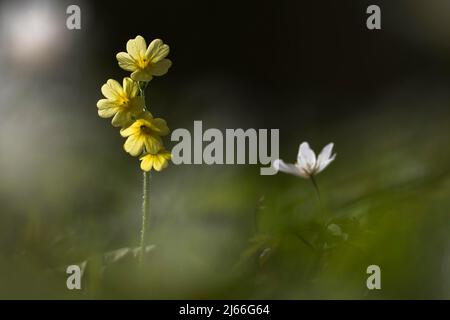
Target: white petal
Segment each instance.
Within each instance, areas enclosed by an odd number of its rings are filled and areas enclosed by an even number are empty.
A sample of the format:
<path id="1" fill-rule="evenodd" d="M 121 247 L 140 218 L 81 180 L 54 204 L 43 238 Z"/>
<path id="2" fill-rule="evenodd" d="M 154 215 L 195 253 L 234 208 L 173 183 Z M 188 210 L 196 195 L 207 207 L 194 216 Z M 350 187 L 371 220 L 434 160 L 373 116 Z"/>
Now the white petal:
<path id="1" fill-rule="evenodd" d="M 335 159 L 336 155 L 335 153 L 334 155 L 327 159 L 321 162 L 318 167 L 316 173 L 318 173 L 322 171 Z"/>
<path id="2" fill-rule="evenodd" d="M 297 158 L 297 162 L 299 166 L 309 172 L 315 168 L 316 162 L 316 156 L 313 150 L 312 150 L 307 142 L 304 142 L 300 144 L 300 145 Z"/>
<path id="3" fill-rule="evenodd" d="M 320 168 L 321 164 L 328 160 L 330 158 L 334 144 L 333 143 L 329 143 L 324 147 L 318 156 L 316 166 L 318 168 Z"/>
<path id="4" fill-rule="evenodd" d="M 313 170 L 306 170 L 308 169 L 301 167 L 298 163 L 294 165 L 296 166 L 299 173 L 299 176 L 306 178 L 311 178 L 309 177 L 315 173 L 315 171 Z"/>
<path id="5" fill-rule="evenodd" d="M 278 159 L 274 161 L 273 166 L 275 170 L 280 171 L 298 176 L 302 176 L 300 171 L 299 170 L 295 165 L 291 164 L 286 164 L 283 160 L 279 159 Z"/>

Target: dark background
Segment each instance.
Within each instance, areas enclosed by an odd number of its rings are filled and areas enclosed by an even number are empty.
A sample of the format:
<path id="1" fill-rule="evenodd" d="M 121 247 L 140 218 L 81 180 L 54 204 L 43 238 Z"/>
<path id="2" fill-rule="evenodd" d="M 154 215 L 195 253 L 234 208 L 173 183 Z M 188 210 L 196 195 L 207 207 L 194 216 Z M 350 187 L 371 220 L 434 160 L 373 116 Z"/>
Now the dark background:
<path id="1" fill-rule="evenodd" d="M 178 2 L 135 2 L 132 9 L 114 5 L 105 6 L 97 1 L 85 17 L 90 20 L 88 27 L 81 32 L 90 33 L 92 29 L 103 31 L 101 48 L 97 48 L 96 55 L 105 57 L 123 49 L 122 43 L 133 35 L 142 33 L 146 37 L 159 37 L 172 44 L 171 56 L 177 63 L 171 73 L 171 78 L 181 85 L 212 74 L 230 81 L 235 89 L 256 98 L 259 112 L 263 110 L 267 118 L 274 114 L 273 109 L 290 107 L 282 105 L 284 101 L 313 101 L 318 109 L 338 115 L 344 115 L 348 112 L 362 112 L 374 99 L 397 84 L 416 80 L 419 76 L 429 81 L 448 81 L 448 51 L 433 51 L 433 47 L 419 44 L 422 40 L 438 38 L 438 25 L 448 23 L 439 16 L 429 17 L 435 20 L 432 26 L 425 25 L 429 21 L 420 16 L 427 13 L 422 6 L 439 9 L 439 1 L 431 1 L 426 5 L 421 1 L 348 1 L 231 1 L 227 2 L 193 1 L 188 3 Z M 380 4 L 382 13 L 382 30 L 371 31 L 366 28 L 366 8 L 371 4 Z M 106 58 L 99 68 L 110 69 L 110 64 Z M 132 10 L 133 19 L 125 19 L 127 10 Z M 449 49 L 443 37 L 441 47 Z"/>

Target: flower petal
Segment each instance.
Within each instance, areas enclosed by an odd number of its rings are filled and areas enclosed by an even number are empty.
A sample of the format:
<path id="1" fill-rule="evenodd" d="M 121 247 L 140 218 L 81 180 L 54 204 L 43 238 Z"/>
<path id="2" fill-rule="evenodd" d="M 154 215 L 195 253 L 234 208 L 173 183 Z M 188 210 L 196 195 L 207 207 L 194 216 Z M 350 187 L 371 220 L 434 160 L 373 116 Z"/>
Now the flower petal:
<path id="1" fill-rule="evenodd" d="M 116 56 L 119 66 L 123 69 L 131 72 L 136 70 L 137 68 L 136 62 L 135 61 L 128 53 L 124 52 L 121 52 L 116 55 Z"/>
<path id="2" fill-rule="evenodd" d="M 147 172 L 151 170 L 153 166 L 153 161 L 154 159 L 152 155 L 148 154 L 147 155 L 140 158 L 141 162 L 140 166 L 143 171 L 147 171 Z"/>
<path id="3" fill-rule="evenodd" d="M 153 63 L 155 63 L 165 58 L 169 53 L 170 49 L 168 45 L 164 44 L 162 40 L 160 39 L 154 39 L 150 44 L 147 49 L 145 53 L 145 57 Z"/>
<path id="4" fill-rule="evenodd" d="M 298 176 L 302 176 L 300 173 L 299 169 L 294 165 L 292 164 L 286 164 L 283 160 L 279 159 L 277 159 L 273 162 L 273 166 L 275 170 L 280 171 Z"/>
<path id="5" fill-rule="evenodd" d="M 138 115 L 139 120 L 140 119 L 143 119 L 149 122 L 151 122 L 153 119 L 153 115 L 147 110 L 144 111 Z"/>
<path id="6" fill-rule="evenodd" d="M 297 169 L 299 172 L 299 176 L 306 178 L 308 178 L 315 173 L 314 170 L 309 171 L 302 167 L 301 167 L 297 164 L 295 165 Z"/>
<path id="7" fill-rule="evenodd" d="M 329 143 L 323 148 L 318 156 L 316 166 L 318 168 L 320 168 L 321 164 L 329 159 L 331 155 L 334 144 L 333 143 Z"/>
<path id="8" fill-rule="evenodd" d="M 172 64 L 171 60 L 167 59 L 164 59 L 155 63 L 151 63 L 147 69 L 153 75 L 157 76 L 161 76 L 167 73 Z"/>
<path id="9" fill-rule="evenodd" d="M 110 79 L 102 86 L 101 90 L 104 96 L 109 99 L 114 100 L 118 98 L 123 91 L 121 85 L 116 80 Z"/>
<path id="10" fill-rule="evenodd" d="M 121 136 L 125 138 L 125 137 L 129 137 L 129 136 L 138 134 L 140 130 L 139 125 L 136 121 L 128 127 L 120 130 L 120 132 Z"/>
<path id="11" fill-rule="evenodd" d="M 146 135 L 144 139 L 143 138 L 145 146 L 147 152 L 154 154 L 155 154 L 161 149 L 162 143 L 161 139 L 159 136 L 155 135 Z"/>
<path id="12" fill-rule="evenodd" d="M 168 161 L 171 157 L 171 153 L 162 148 L 157 154 L 146 153 L 145 155 L 140 158 L 141 162 L 141 169 L 145 171 L 150 171 L 151 169 L 155 169 L 156 171 L 160 171 L 168 166 Z"/>
<path id="13" fill-rule="evenodd" d="M 304 142 L 300 144 L 297 158 L 297 162 L 299 166 L 309 172 L 315 168 L 316 160 L 316 156 L 313 150 L 312 150 L 307 142 Z"/>
<path id="14" fill-rule="evenodd" d="M 160 171 L 166 167 L 168 166 L 168 162 L 163 156 L 158 154 L 157 156 L 156 154 L 153 164 L 153 166 L 156 171 Z"/>
<path id="15" fill-rule="evenodd" d="M 129 112 L 125 111 L 118 111 L 113 118 L 111 122 L 114 127 L 119 127 L 123 126 L 130 121 L 131 117 L 131 115 Z"/>
<path id="16" fill-rule="evenodd" d="M 113 116 L 117 113 L 118 109 L 114 107 L 112 107 L 110 108 L 98 109 L 98 115 L 103 118 L 109 118 Z"/>
<path id="17" fill-rule="evenodd" d="M 127 43 L 126 47 L 129 54 L 132 58 L 136 60 L 143 56 L 145 54 L 147 47 L 145 40 L 142 36 L 138 36 L 134 39 L 130 39 Z"/>
<path id="18" fill-rule="evenodd" d="M 97 108 L 101 110 L 104 109 L 116 108 L 117 106 L 116 102 L 108 99 L 100 99 L 97 103 Z"/>
<path id="19" fill-rule="evenodd" d="M 125 151 L 129 153 L 133 156 L 138 156 L 142 152 L 144 145 L 144 139 L 142 138 L 138 135 L 132 135 L 127 138 L 127 139 L 124 145 L 124 147 Z"/>
<path id="20" fill-rule="evenodd" d="M 167 135 L 170 131 L 165 120 L 161 118 L 156 118 L 151 120 L 152 125 L 156 128 L 157 133 L 163 136 Z"/>
<path id="21" fill-rule="evenodd" d="M 318 166 L 317 173 L 318 173 L 322 171 L 333 161 L 334 161 L 334 160 L 336 156 L 336 154 L 335 154 L 326 160 L 320 163 L 319 168 Z"/>
<path id="22" fill-rule="evenodd" d="M 166 159 L 166 160 L 170 160 L 172 158 L 172 154 L 164 149 L 163 150 L 159 152 L 159 156 L 160 155 Z"/>
<path id="23" fill-rule="evenodd" d="M 140 69 L 135 71 L 131 74 L 131 78 L 136 81 L 142 81 L 147 82 L 151 80 L 152 80 L 152 76 L 150 72 L 147 70 L 140 70 Z"/>
<path id="24" fill-rule="evenodd" d="M 127 77 L 123 79 L 123 89 L 127 97 L 131 99 L 137 96 L 137 95 L 139 91 L 139 84 L 128 77 Z"/>
<path id="25" fill-rule="evenodd" d="M 144 106 L 145 105 L 144 101 L 145 100 L 141 97 L 138 96 L 130 100 L 128 109 L 130 113 L 136 116 L 143 112 Z"/>

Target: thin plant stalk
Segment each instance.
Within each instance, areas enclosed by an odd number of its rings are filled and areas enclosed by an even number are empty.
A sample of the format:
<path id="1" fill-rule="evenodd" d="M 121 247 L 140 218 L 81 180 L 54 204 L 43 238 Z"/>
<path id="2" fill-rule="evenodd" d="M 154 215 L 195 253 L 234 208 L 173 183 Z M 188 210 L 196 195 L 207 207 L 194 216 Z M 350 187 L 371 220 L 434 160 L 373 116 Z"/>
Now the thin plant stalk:
<path id="1" fill-rule="evenodd" d="M 325 207 L 323 201 L 322 203 L 320 191 L 317 183 L 314 177 L 314 175 L 311 175 L 310 178 L 316 192 L 319 204 L 320 209 L 321 219 L 323 220 L 324 226 L 324 227 L 326 226 L 327 216 L 327 211 Z"/>
<path id="2" fill-rule="evenodd" d="M 320 202 L 321 199 L 320 192 L 316 181 L 313 174 L 312 176 L 311 174 L 310 179 L 313 185 L 316 192 L 317 196 Z"/>
<path id="3" fill-rule="evenodd" d="M 150 173 L 143 170 L 143 185 L 142 208 L 142 221 L 140 239 L 140 248 L 139 263 L 142 263 L 145 251 L 145 247 L 146 233 L 148 223 L 149 211 L 149 205 L 150 177 Z"/>
<path id="4" fill-rule="evenodd" d="M 145 248 L 146 234 L 149 216 L 149 211 L 150 205 L 149 207 L 150 195 L 150 172 L 143 171 L 142 195 L 142 218 L 140 238 L 140 246 L 139 263 L 142 264 L 143 259 L 145 252 Z M 139 85 L 140 89 L 140 95 L 144 101 L 145 106 L 145 90 L 149 82 L 142 83 L 142 81 Z"/>

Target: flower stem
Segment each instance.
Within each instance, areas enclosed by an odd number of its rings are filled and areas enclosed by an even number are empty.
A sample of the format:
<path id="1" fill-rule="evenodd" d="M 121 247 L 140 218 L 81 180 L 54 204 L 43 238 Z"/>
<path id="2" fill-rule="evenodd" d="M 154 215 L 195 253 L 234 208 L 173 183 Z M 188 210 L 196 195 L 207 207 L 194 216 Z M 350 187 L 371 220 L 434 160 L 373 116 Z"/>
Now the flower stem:
<path id="1" fill-rule="evenodd" d="M 145 243 L 147 226 L 148 222 L 149 209 L 149 205 L 150 177 L 150 172 L 147 172 L 143 171 L 143 185 L 142 208 L 142 222 L 140 238 L 140 248 L 139 263 L 141 264 L 142 263 L 145 251 Z"/>
<path id="2" fill-rule="evenodd" d="M 310 178 L 316 192 L 318 199 L 320 210 L 320 217 L 323 222 L 324 229 L 325 227 L 326 229 L 327 214 L 328 216 L 327 211 L 324 204 L 321 200 L 321 197 L 318 185 L 313 175 L 311 175 Z"/>
<path id="3" fill-rule="evenodd" d="M 313 174 L 312 176 L 311 174 L 310 178 L 315 190 L 318 197 L 319 201 L 321 200 L 320 192 L 316 181 Z"/>
<path id="4" fill-rule="evenodd" d="M 143 259 L 145 251 L 145 247 L 146 233 L 148 221 L 149 211 L 149 203 L 150 181 L 150 172 L 143 171 L 143 185 L 142 208 L 142 221 L 140 239 L 140 247 L 139 260 L 139 264 L 142 264 Z M 149 82 L 139 82 L 140 94 L 144 101 L 145 106 L 145 90 Z"/>

